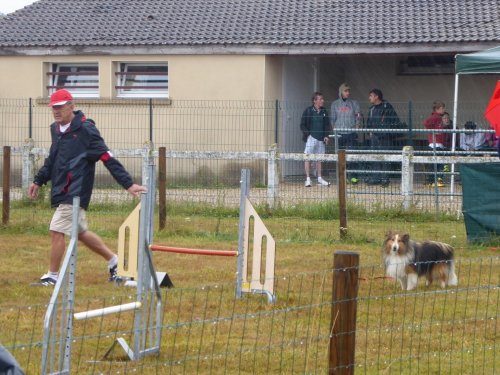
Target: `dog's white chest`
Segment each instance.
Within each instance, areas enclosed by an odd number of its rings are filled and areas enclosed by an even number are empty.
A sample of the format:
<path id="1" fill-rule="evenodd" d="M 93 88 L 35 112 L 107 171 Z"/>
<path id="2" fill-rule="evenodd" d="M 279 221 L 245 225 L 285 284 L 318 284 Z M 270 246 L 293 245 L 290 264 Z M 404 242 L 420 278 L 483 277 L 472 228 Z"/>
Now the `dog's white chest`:
<path id="1" fill-rule="evenodd" d="M 392 255 L 386 258 L 386 276 L 391 277 L 396 279 L 400 279 L 405 276 L 406 276 L 406 272 L 405 270 L 406 264 L 405 259 L 401 258 L 403 257 L 395 256 Z"/>

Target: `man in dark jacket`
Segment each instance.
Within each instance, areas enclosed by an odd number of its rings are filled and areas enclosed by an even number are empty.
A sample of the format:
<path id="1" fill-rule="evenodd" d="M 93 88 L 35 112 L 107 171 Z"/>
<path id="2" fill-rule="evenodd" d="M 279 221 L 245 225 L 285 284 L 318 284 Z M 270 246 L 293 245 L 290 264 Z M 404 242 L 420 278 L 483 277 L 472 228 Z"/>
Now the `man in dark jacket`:
<path id="1" fill-rule="evenodd" d="M 306 144 L 304 154 L 325 154 L 325 144 L 329 144 L 329 135 L 331 131 L 329 116 L 326 110 L 323 106 L 324 102 L 324 96 L 319 92 L 315 92 L 312 97 L 313 105 L 306 108 L 302 115 L 301 119 L 300 128 L 303 134 L 303 140 Z M 317 161 L 316 165 L 317 177 L 317 183 L 321 186 L 327 186 L 330 184 L 322 178 L 322 168 L 321 161 Z M 305 163 L 305 170 L 306 178 L 305 187 L 311 187 L 310 172 L 310 161 L 306 160 Z"/>
<path id="2" fill-rule="evenodd" d="M 65 250 L 65 235 L 71 234 L 72 218 L 72 202 L 74 197 L 80 196 L 80 220 L 78 224 L 79 239 L 90 249 L 108 261 L 109 280 L 113 282 L 116 278 L 117 264 L 117 256 L 107 247 L 99 236 L 88 230 L 85 211 L 88 207 L 93 187 L 95 172 L 95 165 L 100 159 L 118 183 L 132 195 L 138 196 L 140 192 L 146 191 L 145 187 L 134 184 L 131 177 L 118 160 L 113 157 L 92 120 L 87 120 L 81 111 L 74 111 L 73 96 L 67 91 L 63 89 L 57 91 L 52 94 L 49 105 L 52 109 L 55 121 L 50 127 L 52 143 L 50 149 L 49 155 L 45 160 L 43 167 L 39 170 L 28 190 L 29 197 L 33 199 L 37 197 L 39 188 L 50 180 L 52 184 L 51 191 L 51 204 L 56 210 L 50 223 L 51 249 L 48 273 L 40 277 L 40 284 L 47 286 L 53 285 L 57 282 L 59 269 Z"/>
<path id="3" fill-rule="evenodd" d="M 368 111 L 367 128 L 372 129 L 392 129 L 399 126 L 400 121 L 398 116 L 392 105 L 387 101 L 383 99 L 383 92 L 379 89 L 375 88 L 370 91 L 369 96 L 370 107 Z M 391 141 L 392 133 L 374 132 L 369 134 L 369 141 L 371 149 L 376 150 L 386 150 L 391 149 L 393 145 Z M 388 162 L 383 162 L 379 163 L 373 163 L 373 169 L 378 172 L 368 179 L 367 183 L 373 185 L 380 185 L 385 186 L 389 185 L 389 178 L 388 174 L 383 172 L 388 171 L 389 167 Z"/>

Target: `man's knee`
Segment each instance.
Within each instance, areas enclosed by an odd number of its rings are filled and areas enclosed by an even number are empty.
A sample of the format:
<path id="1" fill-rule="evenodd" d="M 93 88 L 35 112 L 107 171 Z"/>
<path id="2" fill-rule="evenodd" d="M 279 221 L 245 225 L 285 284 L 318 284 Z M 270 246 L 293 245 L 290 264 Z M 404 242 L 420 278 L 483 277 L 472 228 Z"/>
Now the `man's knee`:
<path id="1" fill-rule="evenodd" d="M 65 234 L 64 233 L 52 230 L 49 230 L 50 236 L 53 238 L 64 238 Z"/>

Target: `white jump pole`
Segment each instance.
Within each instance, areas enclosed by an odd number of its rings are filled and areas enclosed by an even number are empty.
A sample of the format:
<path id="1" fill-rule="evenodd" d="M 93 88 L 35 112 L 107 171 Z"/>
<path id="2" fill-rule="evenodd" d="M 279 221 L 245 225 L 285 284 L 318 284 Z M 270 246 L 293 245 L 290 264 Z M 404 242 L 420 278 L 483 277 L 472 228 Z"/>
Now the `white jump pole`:
<path id="1" fill-rule="evenodd" d="M 115 313 L 119 313 L 127 311 L 139 309 L 142 305 L 141 302 L 133 302 L 125 304 L 113 306 L 81 312 L 74 314 L 74 320 L 81 320 L 104 316 Z"/>

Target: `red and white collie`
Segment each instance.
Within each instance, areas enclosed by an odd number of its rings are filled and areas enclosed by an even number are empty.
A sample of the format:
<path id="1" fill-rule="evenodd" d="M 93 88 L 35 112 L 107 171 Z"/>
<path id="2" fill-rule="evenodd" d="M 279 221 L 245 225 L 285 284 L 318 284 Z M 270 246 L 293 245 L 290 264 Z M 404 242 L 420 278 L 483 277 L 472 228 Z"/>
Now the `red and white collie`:
<path id="1" fill-rule="evenodd" d="M 426 275 L 426 285 L 429 286 L 433 280 L 440 280 L 440 285 L 443 289 L 447 285 L 454 286 L 458 285 L 458 280 L 455 273 L 454 254 L 454 249 L 449 245 L 445 243 L 433 241 L 418 242 L 411 240 L 409 234 L 402 234 L 390 231 L 386 235 L 383 246 L 383 254 L 386 276 L 393 278 L 399 281 L 403 290 L 413 290 L 417 285 L 418 277 Z"/>

